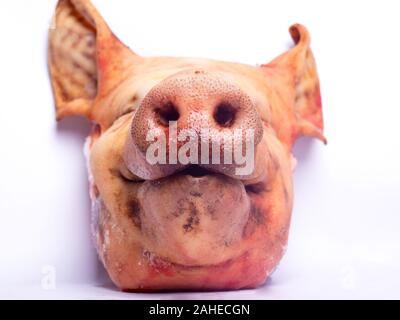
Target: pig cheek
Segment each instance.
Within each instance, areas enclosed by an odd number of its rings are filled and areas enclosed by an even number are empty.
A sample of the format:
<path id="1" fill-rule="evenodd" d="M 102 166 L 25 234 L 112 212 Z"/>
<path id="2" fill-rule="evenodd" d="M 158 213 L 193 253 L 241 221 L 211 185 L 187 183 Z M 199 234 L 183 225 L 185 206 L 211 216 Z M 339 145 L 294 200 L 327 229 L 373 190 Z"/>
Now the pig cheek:
<path id="1" fill-rule="evenodd" d="M 144 258 L 142 252 L 142 247 L 138 242 L 130 241 L 117 225 L 109 211 L 102 200 L 99 198 L 93 202 L 92 210 L 92 214 L 98 217 L 97 222 L 93 224 L 93 229 L 97 252 L 111 279 L 121 289 L 137 288 L 139 289 L 144 286 L 143 280 L 148 276 L 148 270 L 147 263 Z"/>
<path id="2" fill-rule="evenodd" d="M 243 240 L 247 243 L 248 247 L 254 249 L 255 255 L 255 261 L 264 266 L 267 275 L 273 271 L 282 257 L 286 248 L 292 208 L 292 191 L 291 172 L 284 156 L 280 154 L 280 157 L 270 154 L 271 161 L 268 170 L 268 180 L 253 188 L 249 194 L 251 205 L 249 219 L 243 233 Z"/>

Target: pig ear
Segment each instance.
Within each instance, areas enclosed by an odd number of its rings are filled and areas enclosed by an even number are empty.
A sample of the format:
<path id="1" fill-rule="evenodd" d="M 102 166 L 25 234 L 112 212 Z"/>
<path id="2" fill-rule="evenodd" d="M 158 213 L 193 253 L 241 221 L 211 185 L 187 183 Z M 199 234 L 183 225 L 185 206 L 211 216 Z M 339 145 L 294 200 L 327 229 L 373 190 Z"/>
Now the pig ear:
<path id="1" fill-rule="evenodd" d="M 280 86 L 284 85 L 290 87 L 288 94 L 291 98 L 289 102 L 291 108 L 293 108 L 296 120 L 296 131 L 293 136 L 305 135 L 315 137 L 326 143 L 326 139 L 323 134 L 323 124 L 322 109 L 319 80 L 315 62 L 310 46 L 310 37 L 306 28 L 298 23 L 290 27 L 289 31 L 294 42 L 295 46 L 285 53 L 275 59 L 271 63 L 261 66 L 265 69 L 280 77 Z M 277 91 L 281 88 L 275 88 Z"/>
<path id="2" fill-rule="evenodd" d="M 92 105 L 98 95 L 112 87 L 117 74 L 127 69 L 137 56 L 114 36 L 102 18 L 89 0 L 59 0 L 56 9 L 49 35 L 48 58 L 51 80 L 55 99 L 57 120 L 69 115 L 81 115 L 92 119 Z"/>

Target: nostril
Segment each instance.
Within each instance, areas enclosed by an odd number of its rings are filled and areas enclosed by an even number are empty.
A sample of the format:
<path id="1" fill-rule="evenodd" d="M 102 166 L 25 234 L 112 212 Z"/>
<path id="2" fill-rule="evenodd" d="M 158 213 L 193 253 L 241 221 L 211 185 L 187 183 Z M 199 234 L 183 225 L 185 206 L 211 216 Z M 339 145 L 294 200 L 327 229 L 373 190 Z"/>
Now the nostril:
<path id="1" fill-rule="evenodd" d="M 221 103 L 216 107 L 215 111 L 214 116 L 215 121 L 221 126 L 224 127 L 230 127 L 233 123 L 235 119 L 236 113 L 236 109 L 229 103 L 227 103 L 223 102 L 225 103 Z"/>
<path id="2" fill-rule="evenodd" d="M 172 121 L 176 121 L 179 119 L 180 115 L 178 111 L 176 106 L 171 102 L 168 102 L 163 105 L 162 106 L 155 109 L 155 113 L 160 123 L 161 124 L 165 126 L 169 126 L 169 122 Z"/>

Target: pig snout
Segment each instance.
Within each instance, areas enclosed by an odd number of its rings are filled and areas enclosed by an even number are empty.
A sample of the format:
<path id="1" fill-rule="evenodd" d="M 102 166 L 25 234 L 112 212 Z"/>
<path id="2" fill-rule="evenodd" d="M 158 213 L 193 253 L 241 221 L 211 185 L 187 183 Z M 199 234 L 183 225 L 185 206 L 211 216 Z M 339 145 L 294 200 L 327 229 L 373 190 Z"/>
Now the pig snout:
<path id="1" fill-rule="evenodd" d="M 260 118 L 250 97 L 238 86 L 225 75 L 218 73 L 195 69 L 176 74 L 165 79 L 150 90 L 143 100 L 133 118 L 125 152 L 125 161 L 131 172 L 144 179 L 157 179 L 167 176 L 184 169 L 190 164 L 194 164 L 211 171 L 231 176 L 251 177 L 252 170 L 243 174 L 234 170 L 240 167 L 245 167 L 247 160 L 254 156 L 256 146 L 260 142 L 263 130 Z"/>

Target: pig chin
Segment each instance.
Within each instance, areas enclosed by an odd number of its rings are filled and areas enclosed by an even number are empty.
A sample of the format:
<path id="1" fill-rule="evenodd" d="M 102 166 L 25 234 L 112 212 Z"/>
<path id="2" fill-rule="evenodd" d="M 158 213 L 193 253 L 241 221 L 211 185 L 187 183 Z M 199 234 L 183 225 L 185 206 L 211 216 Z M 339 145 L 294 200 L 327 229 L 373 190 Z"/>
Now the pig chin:
<path id="1" fill-rule="evenodd" d="M 244 254 L 239 249 L 246 224 L 249 218 L 250 200 L 241 181 L 219 174 L 209 174 L 202 176 L 194 176 L 190 174 L 180 173 L 154 181 L 145 181 L 138 191 L 138 202 L 141 208 L 140 213 L 141 227 L 145 245 L 150 252 L 159 257 L 174 263 L 186 266 L 215 265 Z"/>

